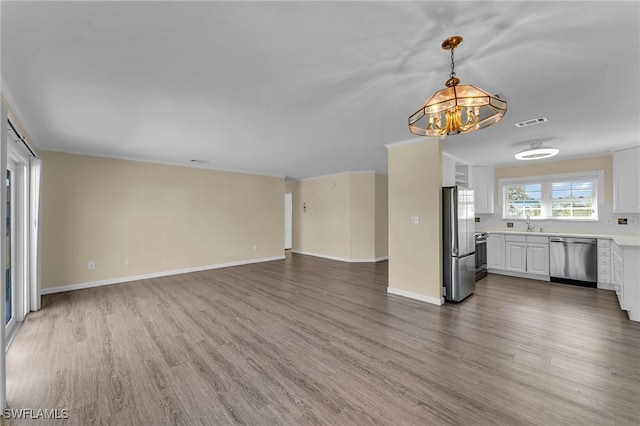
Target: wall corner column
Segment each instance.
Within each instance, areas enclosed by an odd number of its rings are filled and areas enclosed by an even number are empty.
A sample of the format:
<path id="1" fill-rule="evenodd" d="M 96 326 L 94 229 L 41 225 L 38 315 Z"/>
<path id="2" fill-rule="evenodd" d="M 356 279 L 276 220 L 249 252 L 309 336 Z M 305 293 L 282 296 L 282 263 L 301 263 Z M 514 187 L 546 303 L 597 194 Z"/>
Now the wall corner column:
<path id="1" fill-rule="evenodd" d="M 389 276 L 388 293 L 395 294 L 439 305 L 444 303 L 442 284 L 442 247 L 441 226 L 442 222 L 441 203 L 441 140 L 436 138 L 422 138 L 388 145 L 389 190 Z M 418 223 L 413 223 L 417 217 Z"/>

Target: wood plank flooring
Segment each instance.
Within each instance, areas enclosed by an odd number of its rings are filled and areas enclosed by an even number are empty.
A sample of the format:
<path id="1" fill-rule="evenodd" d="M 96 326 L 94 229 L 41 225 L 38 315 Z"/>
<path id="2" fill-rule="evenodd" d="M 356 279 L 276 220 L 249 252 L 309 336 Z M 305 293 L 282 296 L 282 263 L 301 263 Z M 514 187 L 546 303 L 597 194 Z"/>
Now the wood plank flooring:
<path id="1" fill-rule="evenodd" d="M 288 253 L 286 260 L 173 276 L 43 296 L 43 309 L 28 316 L 7 354 L 7 389 L 10 408 L 68 408 L 70 417 L 56 424 L 155 425 L 370 425 L 640 425 L 640 324 L 629 321 L 619 308 L 614 292 L 491 275 L 478 282 L 476 293 L 461 304 L 431 305 L 387 294 L 387 262 L 357 265 Z M 33 424 L 55 424 L 36 419 Z M 4 421 L 8 424 L 30 424 L 26 422 Z"/>

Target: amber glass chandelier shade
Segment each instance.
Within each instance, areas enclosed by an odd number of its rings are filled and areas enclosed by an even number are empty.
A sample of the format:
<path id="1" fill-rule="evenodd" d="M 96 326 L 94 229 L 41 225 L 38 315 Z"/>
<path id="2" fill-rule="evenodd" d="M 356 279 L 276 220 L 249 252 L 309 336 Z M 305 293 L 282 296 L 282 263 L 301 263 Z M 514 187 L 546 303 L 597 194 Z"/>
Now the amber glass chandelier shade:
<path id="1" fill-rule="evenodd" d="M 450 78 L 446 83 L 447 87 L 438 91 L 417 111 L 408 118 L 409 130 L 414 134 L 421 136 L 443 137 L 448 135 L 463 134 L 491 126 L 501 120 L 507 109 L 507 103 L 498 96 L 490 94 L 483 90 L 471 85 L 459 85 L 460 80 L 455 77 L 453 57 L 453 49 L 462 42 L 462 37 L 455 36 L 444 41 L 442 47 L 447 50 L 451 50 L 451 73 Z"/>

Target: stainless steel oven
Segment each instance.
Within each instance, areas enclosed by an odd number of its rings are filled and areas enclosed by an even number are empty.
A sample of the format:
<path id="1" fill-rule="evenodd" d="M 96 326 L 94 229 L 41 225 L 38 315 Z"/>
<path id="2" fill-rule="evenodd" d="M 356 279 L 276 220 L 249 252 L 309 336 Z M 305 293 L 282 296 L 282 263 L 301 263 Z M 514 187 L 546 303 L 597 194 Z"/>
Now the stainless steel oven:
<path id="1" fill-rule="evenodd" d="M 477 281 L 483 278 L 487 275 L 487 245 L 488 233 L 484 232 L 475 232 L 475 257 L 476 277 L 476 281 Z"/>

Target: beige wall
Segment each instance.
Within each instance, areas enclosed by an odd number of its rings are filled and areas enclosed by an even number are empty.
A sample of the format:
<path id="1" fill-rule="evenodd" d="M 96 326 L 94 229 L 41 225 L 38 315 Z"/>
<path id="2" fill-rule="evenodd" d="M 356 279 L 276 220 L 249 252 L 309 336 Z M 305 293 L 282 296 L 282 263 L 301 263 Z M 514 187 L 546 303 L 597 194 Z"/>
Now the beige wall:
<path id="1" fill-rule="evenodd" d="M 389 208 L 388 197 L 388 175 L 375 174 L 375 179 L 375 258 L 388 257 L 388 212 Z"/>
<path id="2" fill-rule="evenodd" d="M 357 173 L 355 174 L 350 174 L 349 219 L 349 242 L 350 246 L 349 255 L 350 259 L 371 259 L 376 257 L 375 250 L 375 173 Z"/>
<path id="3" fill-rule="evenodd" d="M 280 178 L 58 153 L 43 151 L 42 218 L 42 287 L 46 288 L 240 261 L 282 256 L 284 243 L 283 204 L 284 181 Z M 88 270 L 87 262 L 96 261 L 96 270 Z M 124 264 L 124 258 L 129 258 L 129 265 Z"/>
<path id="4" fill-rule="evenodd" d="M 349 240 L 349 212 L 350 180 L 348 174 L 340 174 L 331 176 L 305 180 L 291 183 L 289 187 L 292 192 L 293 206 L 293 239 L 292 250 L 329 256 L 348 258 L 350 245 Z M 308 207 L 303 212 L 303 202 Z"/>
<path id="5" fill-rule="evenodd" d="M 520 164 L 516 166 L 502 167 L 495 168 L 495 194 L 499 194 L 498 183 L 499 179 L 534 176 L 549 175 L 567 173 L 574 173 L 599 170 L 604 170 L 605 178 L 604 187 L 605 191 L 604 198 L 604 204 L 613 204 L 613 155 L 603 155 L 605 156 L 588 157 L 575 159 L 535 163 Z M 500 203 L 501 201 L 496 198 L 496 203 Z"/>
<path id="6" fill-rule="evenodd" d="M 389 175 L 389 285 L 390 289 L 408 292 L 436 303 L 442 300 L 441 195 L 441 162 L 440 139 L 435 139 L 389 147 L 388 155 Z M 416 225 L 411 223 L 411 216 L 418 216 L 421 222 Z"/>
<path id="7" fill-rule="evenodd" d="M 372 260 L 378 257 L 386 256 L 386 241 L 376 235 L 378 231 L 386 233 L 386 224 L 380 223 L 386 219 L 384 214 L 377 217 L 378 210 L 387 210 L 386 197 L 378 197 L 380 190 L 376 187 L 377 183 L 385 181 L 385 177 L 380 177 L 372 172 L 353 172 L 313 178 L 287 184 L 287 190 L 292 191 L 293 205 L 293 251 L 314 254 L 348 260 Z M 308 206 L 303 213 L 303 202 Z"/>

